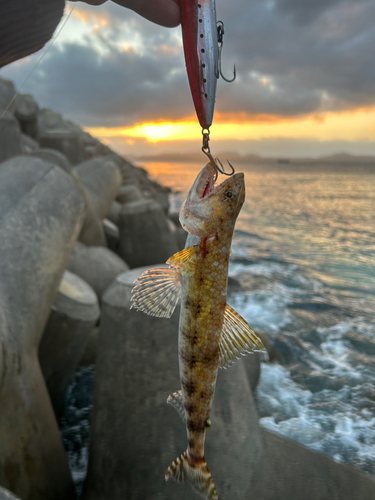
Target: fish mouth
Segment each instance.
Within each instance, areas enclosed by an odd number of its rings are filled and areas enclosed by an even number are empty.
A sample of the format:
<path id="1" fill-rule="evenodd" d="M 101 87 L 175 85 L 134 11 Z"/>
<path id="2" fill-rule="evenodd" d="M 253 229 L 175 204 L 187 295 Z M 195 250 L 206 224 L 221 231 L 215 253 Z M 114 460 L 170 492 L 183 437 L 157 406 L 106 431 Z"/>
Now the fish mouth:
<path id="1" fill-rule="evenodd" d="M 214 167 L 211 163 L 207 163 L 198 175 L 189 193 L 188 198 L 189 203 L 198 201 L 207 198 L 211 195 L 215 195 L 220 191 L 226 189 L 226 185 L 231 182 L 234 178 L 239 177 L 243 177 L 243 174 L 235 174 L 227 179 L 225 179 L 222 183 L 215 185 L 217 177 L 216 169 Z"/>
<path id="2" fill-rule="evenodd" d="M 209 162 L 201 171 L 198 175 L 190 191 L 189 196 L 190 200 L 194 201 L 202 199 L 206 197 L 213 192 L 216 179 L 216 171 L 214 167 Z"/>

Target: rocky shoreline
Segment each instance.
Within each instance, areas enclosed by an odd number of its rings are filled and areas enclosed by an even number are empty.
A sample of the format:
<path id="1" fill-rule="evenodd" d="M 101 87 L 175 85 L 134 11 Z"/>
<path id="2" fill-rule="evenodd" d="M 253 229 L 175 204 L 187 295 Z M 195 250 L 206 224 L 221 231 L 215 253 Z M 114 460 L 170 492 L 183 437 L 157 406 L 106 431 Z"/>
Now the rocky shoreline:
<path id="1" fill-rule="evenodd" d="M 77 498 L 57 422 L 62 412 L 64 397 L 71 378 L 79 365 L 96 364 L 96 372 L 88 472 L 83 492 L 83 499 L 190 499 L 192 494 L 188 485 L 164 485 L 163 476 L 168 463 L 183 451 L 185 444 L 184 430 L 180 420 L 166 404 L 166 396 L 178 388 L 177 333 L 178 311 L 168 320 L 152 318 L 130 309 L 130 293 L 134 279 L 147 267 L 162 263 L 184 246 L 185 234 L 175 215 L 169 213 L 168 190 L 149 178 L 146 171 L 133 165 L 59 113 L 40 107 L 30 95 L 19 95 L 3 115 L 15 92 L 13 83 L 0 78 L 0 254 L 0 486 L 0 500 L 18 497 L 23 500 L 65 500 Z M 214 424 L 207 438 L 207 454 L 220 498 L 238 500 L 255 497 L 261 499 L 372 499 L 375 485 L 373 478 L 260 428 L 252 395 L 260 374 L 260 356 L 254 355 L 220 374 L 212 417 Z M 271 363 L 278 355 L 265 337 Z"/>

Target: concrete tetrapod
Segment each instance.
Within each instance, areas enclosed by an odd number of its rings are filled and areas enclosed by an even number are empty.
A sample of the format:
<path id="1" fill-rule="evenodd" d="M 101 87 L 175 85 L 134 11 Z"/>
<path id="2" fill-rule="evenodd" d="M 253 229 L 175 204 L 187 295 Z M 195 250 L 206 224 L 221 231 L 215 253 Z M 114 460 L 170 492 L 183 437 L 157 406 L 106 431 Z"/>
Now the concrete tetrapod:
<path id="1" fill-rule="evenodd" d="M 9 112 L 5 112 L 3 116 L 0 117 L 0 163 L 11 157 L 21 154 L 22 150 L 21 136 L 21 132 L 20 127 L 15 117 Z"/>
<path id="2" fill-rule="evenodd" d="M 50 498 L 56 500 L 66 500 L 76 497 L 59 431 L 38 360 L 38 346 L 65 268 L 82 223 L 84 214 L 84 201 L 72 179 L 59 168 L 36 158 L 24 157 L 15 157 L 0 165 L 0 399 L 1 403 L 0 420 L 0 484 L 14 492 L 24 500 L 43 500 Z"/>
<path id="3" fill-rule="evenodd" d="M 138 188 L 136 184 L 133 184 L 129 185 L 125 185 L 121 187 L 117 195 L 116 200 L 118 202 L 121 204 L 125 204 L 131 202 L 144 200 L 145 198 L 144 197 Z"/>
<path id="4" fill-rule="evenodd" d="M 100 300 L 105 291 L 118 275 L 129 269 L 128 265 L 116 254 L 107 248 L 101 247 L 89 247 L 77 242 L 74 247 L 68 266 L 69 270 L 74 273 L 89 284 L 93 289 Z"/>
<path id="5" fill-rule="evenodd" d="M 30 156 L 37 157 L 57 165 L 70 174 L 81 193 L 85 201 L 86 209 L 86 214 L 79 237 L 79 240 L 88 245 L 93 245 L 106 246 L 106 239 L 103 228 L 102 222 L 96 213 L 91 201 L 91 198 L 87 192 L 73 166 L 65 155 L 59 151 L 47 148 L 41 148 L 29 154 Z"/>
<path id="6" fill-rule="evenodd" d="M 87 345 L 92 331 L 100 315 L 100 311 L 96 294 L 86 282 L 71 272 L 65 271 L 64 275 L 59 287 L 58 293 L 56 298 L 39 346 L 39 358 L 41 367 L 47 386 L 56 416 L 60 417 L 63 406 L 65 393 L 71 378 L 78 365 Z"/>
<path id="7" fill-rule="evenodd" d="M 167 468 L 187 447 L 185 426 L 176 411 L 165 402 L 169 394 L 180 388 L 178 368 L 178 332 L 179 308 L 170 319 L 154 318 L 130 309 L 130 296 L 134 280 L 145 268 L 122 273 L 103 295 L 101 324 L 100 328 L 88 471 L 83 495 L 84 500 L 97 500 L 107 498 L 114 500 L 143 500 L 161 498 L 165 500 L 192 500 L 193 494 L 189 484 L 165 484 L 164 477 Z M 219 375 L 212 417 L 212 428 L 207 432 L 206 447 L 206 458 L 220 497 L 241 500 L 250 495 L 251 472 L 261 453 L 262 446 L 257 416 L 243 364 L 239 363 Z"/>
<path id="8" fill-rule="evenodd" d="M 119 224 L 120 236 L 119 255 L 128 263 L 131 268 L 148 265 L 155 264 L 159 262 L 166 262 L 170 256 L 177 252 L 178 248 L 174 233 L 171 231 L 161 206 L 156 202 L 152 200 L 131 202 L 121 208 Z"/>
<path id="9" fill-rule="evenodd" d="M 35 139 L 37 139 L 38 133 L 37 119 L 38 117 L 39 107 L 35 100 L 31 95 L 25 94 L 18 94 L 16 101 L 16 106 L 15 115 L 19 122 L 22 132 Z"/>
<path id="10" fill-rule="evenodd" d="M 76 166 L 76 172 L 88 194 L 99 220 L 103 221 L 110 209 L 111 205 L 115 198 L 122 183 L 122 177 L 119 167 L 111 160 L 105 157 L 98 157 L 86 161 Z"/>
<path id="11" fill-rule="evenodd" d="M 108 219 L 112 222 L 118 226 L 119 224 L 119 219 L 120 213 L 122 206 L 119 202 L 115 201 L 111 204 L 110 210 L 106 216 L 107 220 Z"/>
<path id="12" fill-rule="evenodd" d="M 108 219 L 106 218 L 103 222 L 103 228 L 106 239 L 107 245 L 110 250 L 114 252 L 117 252 L 119 246 L 120 236 L 119 230 L 118 226 Z"/>

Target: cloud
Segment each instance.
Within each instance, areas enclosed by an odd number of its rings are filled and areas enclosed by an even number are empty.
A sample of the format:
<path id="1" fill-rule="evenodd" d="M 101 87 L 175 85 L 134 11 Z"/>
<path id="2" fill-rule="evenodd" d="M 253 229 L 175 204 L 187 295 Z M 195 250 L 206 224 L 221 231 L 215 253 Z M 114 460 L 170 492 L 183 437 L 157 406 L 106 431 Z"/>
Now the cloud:
<path id="1" fill-rule="evenodd" d="M 223 69 L 225 74 L 231 74 L 232 64 L 237 63 L 238 80 L 232 84 L 219 81 L 216 109 L 219 113 L 290 117 L 375 106 L 375 63 L 374 58 L 375 36 L 375 2 L 368 0 L 217 0 L 218 18 L 224 20 L 226 29 L 223 53 Z M 85 126 L 129 126 L 135 123 L 158 120 L 180 120 L 195 114 L 187 81 L 181 43 L 180 29 L 167 29 L 154 25 L 128 10 L 109 2 L 95 8 L 80 4 L 59 38 L 25 85 L 23 92 L 33 93 L 41 105 L 56 109 Z M 28 58 L 2 69 L 0 75 L 14 79 L 19 85 L 35 63 L 35 58 Z"/>
<path id="2" fill-rule="evenodd" d="M 276 10 L 283 14 L 287 14 L 292 16 L 296 24 L 301 25 L 308 25 L 314 22 L 325 12 L 340 3 L 344 3 L 345 0 L 313 0 L 315 1 L 307 0 L 277 0 L 275 3 Z"/>

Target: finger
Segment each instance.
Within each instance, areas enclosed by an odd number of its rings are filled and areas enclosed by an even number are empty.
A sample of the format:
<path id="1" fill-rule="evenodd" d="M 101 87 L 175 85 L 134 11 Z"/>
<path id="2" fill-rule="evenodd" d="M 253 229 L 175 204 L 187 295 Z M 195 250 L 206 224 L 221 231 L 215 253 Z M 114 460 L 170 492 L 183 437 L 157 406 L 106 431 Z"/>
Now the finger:
<path id="1" fill-rule="evenodd" d="M 107 1 L 108 0 L 70 0 L 77 2 L 77 1 L 81 1 L 88 4 L 98 6 L 96 5 L 101 5 Z"/>

